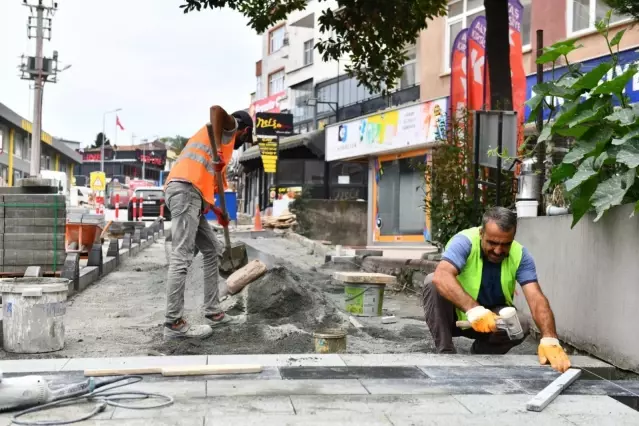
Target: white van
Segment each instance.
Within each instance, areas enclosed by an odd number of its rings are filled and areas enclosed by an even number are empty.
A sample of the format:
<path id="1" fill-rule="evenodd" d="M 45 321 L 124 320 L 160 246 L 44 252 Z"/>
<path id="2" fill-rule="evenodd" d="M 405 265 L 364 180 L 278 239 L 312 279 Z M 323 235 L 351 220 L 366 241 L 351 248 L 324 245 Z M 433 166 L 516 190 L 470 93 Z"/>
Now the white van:
<path id="1" fill-rule="evenodd" d="M 48 170 L 42 170 L 40 173 L 40 177 L 44 179 L 48 179 L 52 180 L 59 189 L 58 194 L 64 194 L 67 202 L 70 206 L 70 188 L 68 176 L 65 172 L 56 171 Z"/>

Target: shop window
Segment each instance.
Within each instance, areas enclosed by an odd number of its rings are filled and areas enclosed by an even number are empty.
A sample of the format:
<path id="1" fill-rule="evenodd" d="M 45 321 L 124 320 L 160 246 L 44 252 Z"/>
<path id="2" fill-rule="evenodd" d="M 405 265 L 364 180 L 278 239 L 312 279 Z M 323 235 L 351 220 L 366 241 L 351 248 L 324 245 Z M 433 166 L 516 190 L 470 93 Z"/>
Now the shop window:
<path id="1" fill-rule="evenodd" d="M 331 164 L 330 168 L 331 184 L 349 185 L 362 185 L 366 184 L 367 176 L 367 171 L 368 169 L 366 164 L 359 163 L 337 162 Z"/>
<path id="2" fill-rule="evenodd" d="M 305 165 L 304 176 L 305 174 L 304 183 L 307 184 L 320 184 L 320 185 L 324 183 L 324 161 L 305 160 Z"/>
<path id="3" fill-rule="evenodd" d="M 413 167 L 413 159 L 407 158 L 382 163 L 382 172 L 378 185 L 378 210 L 380 229 L 380 235 L 385 236 L 408 235 L 422 235 L 425 227 L 424 196 L 423 186 L 424 182 L 424 174 Z"/>
<path id="4" fill-rule="evenodd" d="M 294 122 L 297 123 L 307 120 L 311 120 L 313 117 L 313 107 L 308 105 L 308 100 L 312 97 L 313 87 L 313 81 L 312 79 L 290 88 L 290 93 L 293 118 Z"/>
<path id="5" fill-rule="evenodd" d="M 398 89 L 405 89 L 414 86 L 417 82 L 417 60 L 416 47 L 412 46 L 407 49 L 405 53 L 408 58 L 403 66 L 403 72 L 402 76 L 399 80 Z"/>
<path id="6" fill-rule="evenodd" d="M 606 15 L 610 8 L 603 0 L 568 0 L 568 6 L 567 14 L 568 18 L 568 33 L 571 34 L 586 31 L 591 31 L 595 29 L 595 23 L 605 18 Z M 624 15 L 612 14 L 610 22 L 614 23 L 629 19 Z"/>
<path id="7" fill-rule="evenodd" d="M 8 127 L 0 125 L 0 152 L 5 152 L 5 143 L 8 148 L 9 138 L 9 131 Z"/>
<path id="8" fill-rule="evenodd" d="M 23 146 L 25 138 L 23 134 L 18 132 L 16 132 L 14 136 L 14 140 L 13 155 L 19 158 L 24 158 L 23 155 L 24 154 L 23 150 Z"/>
<path id="9" fill-rule="evenodd" d="M 301 185 L 303 181 L 304 177 L 303 164 L 303 160 L 279 160 L 277 168 L 278 178 L 278 186 L 287 185 Z"/>
<path id="10" fill-rule="evenodd" d="M 262 98 L 262 76 L 257 76 L 256 79 L 256 92 L 255 96 L 256 100 L 258 100 Z"/>

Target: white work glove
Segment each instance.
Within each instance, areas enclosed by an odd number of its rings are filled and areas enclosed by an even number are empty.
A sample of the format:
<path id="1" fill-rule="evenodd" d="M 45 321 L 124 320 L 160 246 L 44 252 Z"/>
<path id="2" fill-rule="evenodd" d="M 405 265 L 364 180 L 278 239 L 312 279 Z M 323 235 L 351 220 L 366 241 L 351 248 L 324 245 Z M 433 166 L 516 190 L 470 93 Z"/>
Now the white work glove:
<path id="1" fill-rule="evenodd" d="M 466 314 L 471 325 L 474 330 L 481 333 L 489 333 L 497 331 L 496 319 L 499 317 L 496 314 L 482 306 L 477 306 L 467 311 Z"/>

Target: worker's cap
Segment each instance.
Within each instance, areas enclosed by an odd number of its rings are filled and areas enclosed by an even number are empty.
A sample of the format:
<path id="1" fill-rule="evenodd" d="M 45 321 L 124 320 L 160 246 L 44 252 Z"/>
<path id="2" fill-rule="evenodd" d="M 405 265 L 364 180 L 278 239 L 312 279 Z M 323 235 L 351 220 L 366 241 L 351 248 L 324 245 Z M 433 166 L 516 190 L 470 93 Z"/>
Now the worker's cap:
<path id="1" fill-rule="evenodd" d="M 251 117 L 247 112 L 243 110 L 239 110 L 231 114 L 236 120 L 238 124 L 238 131 L 246 129 L 248 130 L 239 138 L 236 138 L 234 149 L 240 148 L 243 144 L 248 143 L 253 143 L 253 121 Z"/>

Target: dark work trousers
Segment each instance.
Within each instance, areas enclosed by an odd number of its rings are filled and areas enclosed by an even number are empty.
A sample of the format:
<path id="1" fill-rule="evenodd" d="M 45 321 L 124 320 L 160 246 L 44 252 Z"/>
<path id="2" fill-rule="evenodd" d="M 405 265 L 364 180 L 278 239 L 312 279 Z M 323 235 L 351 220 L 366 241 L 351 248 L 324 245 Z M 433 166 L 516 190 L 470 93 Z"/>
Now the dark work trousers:
<path id="1" fill-rule="evenodd" d="M 460 329 L 455 324 L 457 317 L 454 305 L 449 301 L 440 295 L 432 281 L 433 274 L 429 274 L 426 278 L 422 292 L 422 300 L 426 321 L 435 344 L 437 352 L 443 354 L 456 354 L 452 338 L 463 336 L 474 340 L 471 349 L 471 354 L 506 354 L 509 350 L 523 342 L 523 340 L 510 340 L 506 332 L 501 330 L 493 333 L 480 333 L 471 329 Z M 525 335 L 529 334 L 529 323 L 520 317 L 520 322 Z M 497 313 L 505 306 L 485 307 Z"/>

